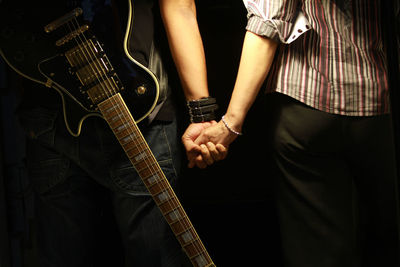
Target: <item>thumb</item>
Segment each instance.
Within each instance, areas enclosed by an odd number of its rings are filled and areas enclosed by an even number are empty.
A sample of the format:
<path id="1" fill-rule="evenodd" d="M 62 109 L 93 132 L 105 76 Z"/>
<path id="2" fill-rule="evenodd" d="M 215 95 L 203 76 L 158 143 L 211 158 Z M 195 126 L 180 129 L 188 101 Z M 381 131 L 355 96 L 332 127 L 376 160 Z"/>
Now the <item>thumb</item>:
<path id="1" fill-rule="evenodd" d="M 207 136 L 203 133 L 202 133 L 194 140 L 194 144 L 199 146 L 199 148 L 201 144 L 206 144 L 209 140 Z M 200 149 L 201 151 L 201 148 Z"/>

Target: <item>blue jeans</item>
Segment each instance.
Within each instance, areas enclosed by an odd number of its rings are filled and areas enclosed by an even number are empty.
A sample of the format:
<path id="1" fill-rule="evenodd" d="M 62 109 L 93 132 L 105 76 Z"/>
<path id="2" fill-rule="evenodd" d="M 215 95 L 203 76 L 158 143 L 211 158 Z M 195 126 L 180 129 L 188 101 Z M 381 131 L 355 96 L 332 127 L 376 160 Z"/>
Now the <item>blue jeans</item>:
<path id="1" fill-rule="evenodd" d="M 21 122 L 28 134 L 27 149 L 27 164 L 31 181 L 37 195 L 36 203 L 38 248 L 41 267 L 53 266 L 58 267 L 100 266 L 96 260 L 99 256 L 98 244 L 105 242 L 104 235 L 111 229 L 103 229 L 100 223 L 104 219 L 105 207 L 110 206 L 116 222 L 125 253 L 125 266 L 152 267 L 170 267 L 181 266 L 187 259 L 183 254 L 179 244 L 162 215 L 114 136 L 105 121 L 99 118 L 89 118 L 84 123 L 81 135 L 77 138 L 70 135 L 65 128 L 62 115 L 55 112 L 40 108 L 21 114 Z M 149 145 L 170 183 L 174 186 L 180 167 L 180 149 L 176 122 L 165 122 L 155 121 L 149 126 L 143 126 L 141 130 Z"/>

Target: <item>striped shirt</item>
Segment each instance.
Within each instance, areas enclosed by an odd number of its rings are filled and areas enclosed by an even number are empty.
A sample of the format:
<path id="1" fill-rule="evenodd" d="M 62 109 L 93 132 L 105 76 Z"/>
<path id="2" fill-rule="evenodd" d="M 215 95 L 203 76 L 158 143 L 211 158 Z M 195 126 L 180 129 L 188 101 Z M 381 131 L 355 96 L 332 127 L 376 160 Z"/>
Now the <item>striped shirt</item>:
<path id="1" fill-rule="evenodd" d="M 276 91 L 292 97 L 316 109 L 330 113 L 351 116 L 369 116 L 390 113 L 390 107 L 387 69 L 380 28 L 380 0 L 266 0 L 244 0 L 248 13 L 248 23 L 246 29 L 259 35 L 270 38 L 281 43 L 277 52 L 274 64 L 270 72 L 267 84 L 267 92 Z"/>

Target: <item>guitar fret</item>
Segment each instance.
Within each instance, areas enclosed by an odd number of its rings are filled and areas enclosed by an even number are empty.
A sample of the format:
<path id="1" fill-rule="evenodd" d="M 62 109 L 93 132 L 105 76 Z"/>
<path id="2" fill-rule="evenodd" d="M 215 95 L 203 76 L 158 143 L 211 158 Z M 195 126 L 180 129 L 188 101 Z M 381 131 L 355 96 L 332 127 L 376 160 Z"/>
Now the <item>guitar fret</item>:
<path id="1" fill-rule="evenodd" d="M 176 209 L 178 209 L 180 206 L 179 202 L 174 198 L 170 199 L 171 200 L 166 201 L 159 205 L 160 210 L 162 211 L 163 215 L 165 215 Z"/>
<path id="2" fill-rule="evenodd" d="M 122 120 L 121 115 L 122 114 L 114 114 L 114 116 L 109 116 L 108 119 L 109 124 L 110 122 L 110 127 L 112 123 L 116 123 L 118 121 Z M 111 128 L 113 128 L 112 126 Z"/>
<path id="3" fill-rule="evenodd" d="M 157 173 L 145 179 L 143 179 L 146 186 L 149 187 L 161 180 L 160 174 Z"/>
<path id="4" fill-rule="evenodd" d="M 131 134 L 126 136 L 121 139 L 119 139 L 119 141 L 126 154 L 133 164 L 134 163 L 138 162 L 134 159 L 137 154 L 138 156 L 140 150 L 146 149 L 146 148 L 142 146 L 146 145 L 142 142 L 140 142 L 140 138 L 137 138 L 137 137 L 135 133 L 131 133 Z"/>
<path id="5" fill-rule="evenodd" d="M 136 169 L 140 176 L 143 177 L 147 177 L 152 175 L 160 170 L 156 162 L 154 162 L 150 165 L 145 167 L 146 168 L 140 169 Z"/>
<path id="6" fill-rule="evenodd" d="M 172 230 L 175 234 L 176 235 L 180 235 L 186 232 L 194 226 L 188 224 L 184 222 L 186 222 L 186 220 L 183 220 L 170 224 L 170 226 Z M 180 223 L 182 221 L 185 223 Z"/>
<path id="7" fill-rule="evenodd" d="M 116 132 L 119 132 L 128 128 L 130 125 L 129 123 L 124 123 L 118 126 L 114 129 Z"/>
<path id="8" fill-rule="evenodd" d="M 119 113 L 112 117 L 108 119 L 110 120 L 107 120 L 111 129 L 115 129 L 122 125 L 124 125 L 128 126 L 133 130 L 134 130 L 133 125 L 134 127 L 134 123 L 124 116 L 124 113 Z"/>
<path id="9" fill-rule="evenodd" d="M 141 149 L 146 146 L 146 142 L 141 138 L 140 138 L 135 134 L 137 133 L 132 133 L 129 139 L 129 136 L 122 138 L 124 139 L 119 140 L 121 144 L 125 150 L 126 153 L 127 151 L 128 158 L 131 158 L 133 156 L 138 153 L 139 149 Z"/>
<path id="10" fill-rule="evenodd" d="M 128 117 L 130 114 L 125 105 L 124 104 L 123 100 L 122 100 L 120 95 L 117 94 L 110 97 L 110 98 L 103 102 L 98 104 L 98 106 L 100 109 L 104 117 L 105 116 L 109 116 L 110 113 L 113 112 L 118 109 L 118 113 L 119 113 L 123 111 Z"/>
<path id="11" fill-rule="evenodd" d="M 129 127 L 133 132 L 133 128 L 132 128 L 134 125 L 132 121 L 128 120 L 128 118 L 126 118 L 124 112 L 119 112 L 119 114 L 115 116 L 119 117 L 117 118 L 115 118 L 112 122 L 111 120 L 107 120 L 109 123 L 109 125 L 114 131 L 119 129 L 121 126 L 125 128 Z"/>
<path id="12" fill-rule="evenodd" d="M 136 148 L 137 150 L 137 147 L 131 146 L 129 146 L 129 142 L 130 143 L 134 142 L 137 136 L 135 132 L 133 132 L 121 139 L 119 139 L 121 145 L 125 148 L 126 148 L 126 152 L 131 151 Z M 130 155 L 127 156 L 130 157 Z"/>
<path id="13" fill-rule="evenodd" d="M 192 227 L 192 225 L 188 223 L 186 217 L 171 224 L 170 225 L 170 226 L 174 233 L 178 235 L 183 233 L 185 232 Z"/>
<path id="14" fill-rule="evenodd" d="M 130 159 L 136 170 L 142 171 L 143 170 L 147 168 L 151 168 L 155 171 L 158 166 L 157 165 L 156 161 L 152 158 L 146 158 L 140 161 L 136 161 L 132 158 L 130 158 Z"/>
<path id="15" fill-rule="evenodd" d="M 198 255 L 193 259 L 197 266 L 198 267 L 205 267 L 210 265 L 211 261 L 211 260 L 208 261 L 205 257 L 204 250 L 202 253 Z"/>
<path id="16" fill-rule="evenodd" d="M 116 105 L 109 107 L 103 111 L 102 112 L 103 116 L 106 117 L 117 116 L 121 116 L 121 114 L 117 112 L 116 111 L 117 108 L 121 108 L 120 107 L 117 103 Z"/>
<path id="17" fill-rule="evenodd" d="M 169 224 L 172 224 L 180 220 L 187 220 L 185 223 L 189 225 L 190 225 L 190 223 L 187 216 L 182 207 L 179 203 L 174 204 L 175 207 L 164 213 L 163 214 L 166 218 Z"/>
<path id="18" fill-rule="evenodd" d="M 148 155 L 147 151 L 144 151 L 138 154 L 134 157 L 132 158 L 137 162 L 144 160 L 148 157 Z"/>
<path id="19" fill-rule="evenodd" d="M 170 193 L 169 195 L 168 189 L 167 191 L 163 191 L 157 195 L 156 196 L 157 198 L 160 202 L 161 203 L 171 198 Z M 154 193 L 153 195 L 155 195 Z"/>
<path id="20" fill-rule="evenodd" d="M 172 224 L 183 218 L 184 218 L 184 214 L 183 216 L 180 210 L 180 209 L 181 208 L 177 208 L 164 215 L 167 219 L 168 223 Z"/>
<path id="21" fill-rule="evenodd" d="M 193 242 L 195 240 L 193 231 L 192 227 L 185 232 L 180 234 L 180 236 L 178 238 L 179 242 L 183 245 Z"/>
<path id="22" fill-rule="evenodd" d="M 157 195 L 161 192 L 164 191 L 169 188 L 169 186 L 164 180 L 160 180 L 159 182 L 153 184 L 152 186 L 148 187 L 148 189 L 151 193 L 153 195 Z"/>
<path id="23" fill-rule="evenodd" d="M 188 255 L 190 255 L 190 259 L 191 257 L 192 259 L 198 257 L 198 256 L 203 254 L 205 250 L 204 245 L 203 247 L 199 240 L 200 239 L 196 239 L 196 240 L 187 245 L 183 248 Z M 205 257 L 204 260 L 206 260 Z"/>
<path id="24" fill-rule="evenodd" d="M 123 146 L 125 150 L 128 157 L 128 158 L 132 158 L 136 155 L 140 153 L 140 151 L 145 150 L 147 150 L 146 143 L 139 138 L 134 139 L 126 140 L 126 141 Z M 124 139 L 125 141 L 125 138 Z"/>
<path id="25" fill-rule="evenodd" d="M 104 117 L 110 125 L 111 129 L 112 128 L 110 123 L 114 124 L 118 122 L 129 121 L 130 118 L 129 115 L 124 108 L 124 107 L 116 103 L 115 106 L 112 106 L 102 110 L 102 113 Z"/>
<path id="26" fill-rule="evenodd" d="M 157 205 L 161 204 L 170 199 L 174 197 L 172 193 L 171 195 L 170 189 L 166 189 L 168 190 L 163 191 L 156 195 L 153 194 L 154 198 L 155 201 Z"/>
<path id="27" fill-rule="evenodd" d="M 104 111 L 102 111 L 103 116 L 109 118 L 117 116 L 121 118 L 121 120 L 124 116 L 124 113 L 123 115 L 122 111 L 126 112 L 127 111 L 123 110 L 119 103 L 115 103 L 115 105 L 109 107 L 105 107 Z"/>
<path id="28" fill-rule="evenodd" d="M 114 129 L 114 133 L 116 136 L 118 140 L 122 139 L 132 134 L 133 133 L 132 129 L 124 129 L 118 132 Z"/>

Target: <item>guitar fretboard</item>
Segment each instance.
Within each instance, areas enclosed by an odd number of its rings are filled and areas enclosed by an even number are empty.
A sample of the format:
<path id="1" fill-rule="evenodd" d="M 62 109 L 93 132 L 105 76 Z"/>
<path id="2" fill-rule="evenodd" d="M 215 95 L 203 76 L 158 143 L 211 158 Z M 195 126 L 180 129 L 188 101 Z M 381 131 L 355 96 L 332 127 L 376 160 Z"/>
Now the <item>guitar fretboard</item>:
<path id="1" fill-rule="evenodd" d="M 195 267 L 210 267 L 215 266 L 178 199 L 171 186 L 145 140 L 120 94 L 116 94 L 98 105 L 99 109 L 111 128 L 128 157 L 162 213 L 185 252 Z"/>

